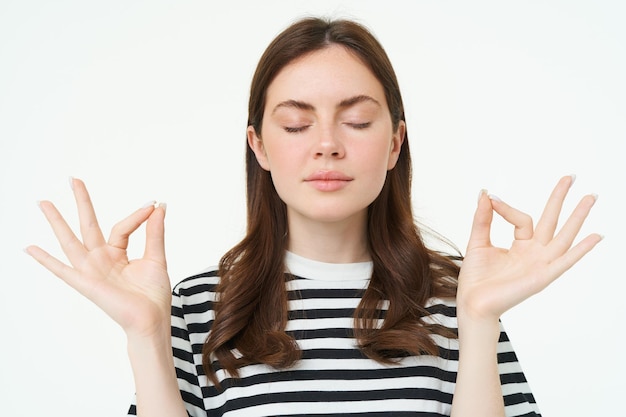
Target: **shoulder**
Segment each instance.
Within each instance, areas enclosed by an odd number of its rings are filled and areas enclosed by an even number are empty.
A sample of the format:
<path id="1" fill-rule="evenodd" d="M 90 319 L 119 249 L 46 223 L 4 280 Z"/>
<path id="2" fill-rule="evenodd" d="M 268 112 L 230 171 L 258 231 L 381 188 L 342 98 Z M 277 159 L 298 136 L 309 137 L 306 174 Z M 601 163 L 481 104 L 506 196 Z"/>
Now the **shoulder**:
<path id="1" fill-rule="evenodd" d="M 175 285 L 172 291 L 171 315 L 172 319 L 172 335 L 200 346 L 206 338 L 214 318 L 214 309 L 216 298 L 216 287 L 219 282 L 219 278 L 217 268 L 212 267 L 186 278 Z"/>
<path id="2" fill-rule="evenodd" d="M 172 293 L 173 299 L 173 304 L 177 304 L 181 306 L 190 305 L 196 305 L 215 301 L 215 290 L 220 280 L 217 267 L 209 267 L 202 271 L 186 278 L 177 283 L 173 288 Z"/>
<path id="3" fill-rule="evenodd" d="M 176 295 L 181 295 L 188 294 L 205 290 L 208 288 L 213 289 L 219 281 L 218 269 L 215 265 L 211 267 L 207 268 L 200 272 L 184 279 L 177 283 L 173 288 L 173 293 Z"/>

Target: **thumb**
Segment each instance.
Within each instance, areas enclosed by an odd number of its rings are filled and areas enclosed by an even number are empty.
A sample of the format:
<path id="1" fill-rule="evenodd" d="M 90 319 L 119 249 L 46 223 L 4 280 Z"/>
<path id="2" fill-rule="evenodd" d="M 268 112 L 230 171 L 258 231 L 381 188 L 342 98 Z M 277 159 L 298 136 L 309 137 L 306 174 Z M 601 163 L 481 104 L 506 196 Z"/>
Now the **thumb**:
<path id="1" fill-rule="evenodd" d="M 472 227 L 467 249 L 468 251 L 475 248 L 489 246 L 491 245 L 490 236 L 491 227 L 493 216 L 493 210 L 491 202 L 486 190 L 482 189 L 480 192 L 478 200 L 478 205 L 474 215 Z"/>

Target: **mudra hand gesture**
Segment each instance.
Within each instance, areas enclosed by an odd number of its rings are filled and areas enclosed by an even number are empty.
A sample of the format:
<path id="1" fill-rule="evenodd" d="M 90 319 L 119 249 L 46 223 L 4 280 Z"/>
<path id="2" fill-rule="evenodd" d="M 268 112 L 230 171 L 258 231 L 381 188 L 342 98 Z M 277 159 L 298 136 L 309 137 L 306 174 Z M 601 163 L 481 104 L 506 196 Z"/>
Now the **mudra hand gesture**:
<path id="1" fill-rule="evenodd" d="M 591 234 L 573 246 L 574 241 L 597 198 L 595 195 L 584 196 L 558 232 L 556 230 L 564 200 L 574 180 L 574 176 L 567 176 L 560 179 L 549 198 L 543 213 L 535 228 L 531 217 L 494 197 L 489 197 L 485 192 L 481 192 L 465 257 L 460 274 L 457 302 L 465 314 L 475 319 L 497 319 L 506 311 L 531 296 L 541 291 L 577 262 L 602 239 L 601 235 Z M 494 211 L 514 226 L 514 241 L 509 249 L 494 247 L 490 240 L 490 229 Z"/>
<path id="2" fill-rule="evenodd" d="M 139 209 L 113 227 L 108 242 L 104 237 L 97 220 L 87 189 L 81 180 L 70 178 L 77 205 L 82 241 L 76 236 L 53 204 L 48 201 L 40 201 L 40 207 L 51 226 L 71 266 L 65 264 L 37 246 L 30 246 L 25 250 L 46 268 L 97 305 L 118 323 L 129 336 L 150 336 L 157 332 L 169 332 L 171 293 L 164 251 L 164 224 L 165 206 L 149 204 Z M 140 259 L 128 260 L 127 249 L 130 235 L 146 221 L 146 240 L 144 256 Z"/>

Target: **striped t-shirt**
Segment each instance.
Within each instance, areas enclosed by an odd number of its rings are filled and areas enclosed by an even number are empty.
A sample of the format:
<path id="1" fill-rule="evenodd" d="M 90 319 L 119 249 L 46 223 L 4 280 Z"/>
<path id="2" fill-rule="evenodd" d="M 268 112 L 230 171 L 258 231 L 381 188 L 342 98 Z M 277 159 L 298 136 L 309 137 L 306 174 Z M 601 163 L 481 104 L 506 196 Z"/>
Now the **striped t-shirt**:
<path id="1" fill-rule="evenodd" d="M 264 365 L 249 365 L 240 369 L 240 379 L 233 380 L 220 369 L 217 374 L 223 389 L 218 391 L 205 376 L 202 366 L 202 347 L 210 330 L 214 315 L 215 288 L 219 280 L 214 269 L 183 280 L 174 288 L 172 312 L 172 340 L 178 384 L 189 415 L 194 417 L 323 416 L 349 415 L 356 417 L 405 416 L 449 416 L 458 366 L 458 340 L 433 336 L 439 348 L 439 356 L 407 356 L 392 365 L 382 364 L 366 357 L 358 348 L 353 335 L 353 314 L 368 283 L 372 270 L 372 263 L 332 264 L 309 260 L 288 252 L 285 265 L 293 278 L 286 282 L 289 300 L 289 316 L 286 331 L 296 339 L 303 356 L 294 366 L 287 369 L 277 369 Z M 505 332 L 501 330 L 498 351 L 499 370 L 507 416 L 540 416 L 529 387 Z M 454 301 L 432 299 L 427 308 L 435 313 L 427 318 L 450 328 L 457 328 Z M 128 414 L 135 415 L 136 407 L 132 404 Z"/>

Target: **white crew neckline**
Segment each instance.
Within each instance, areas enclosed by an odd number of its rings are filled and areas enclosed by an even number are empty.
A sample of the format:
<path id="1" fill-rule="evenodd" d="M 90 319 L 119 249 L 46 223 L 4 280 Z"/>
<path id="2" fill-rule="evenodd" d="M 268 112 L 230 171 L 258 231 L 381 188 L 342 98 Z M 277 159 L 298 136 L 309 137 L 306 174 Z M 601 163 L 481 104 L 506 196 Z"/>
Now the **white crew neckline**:
<path id="1" fill-rule="evenodd" d="M 324 281 L 361 281 L 370 280 L 373 268 L 373 262 L 369 261 L 365 262 L 347 263 L 330 263 L 317 261 L 306 258 L 286 250 L 285 259 L 285 266 L 288 272 L 299 277 L 309 279 Z"/>

